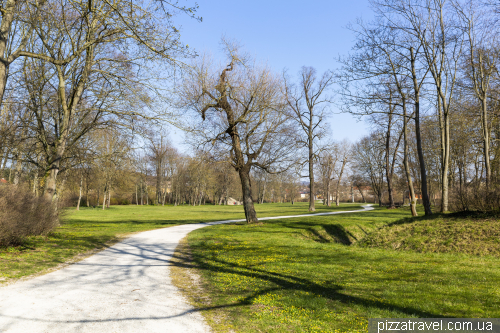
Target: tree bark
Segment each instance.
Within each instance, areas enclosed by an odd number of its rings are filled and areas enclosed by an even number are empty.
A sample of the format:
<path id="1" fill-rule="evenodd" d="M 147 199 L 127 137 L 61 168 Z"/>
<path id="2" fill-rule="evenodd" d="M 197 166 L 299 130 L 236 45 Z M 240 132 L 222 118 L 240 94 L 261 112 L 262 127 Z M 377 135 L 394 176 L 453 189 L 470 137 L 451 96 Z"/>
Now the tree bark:
<path id="1" fill-rule="evenodd" d="M 482 101 L 482 106 L 481 117 L 483 140 L 483 152 L 485 164 L 486 180 L 486 187 L 488 191 L 490 189 L 491 179 L 491 175 L 490 152 L 490 136 L 488 122 L 487 98 L 486 93 L 485 92 Z"/>
<path id="2" fill-rule="evenodd" d="M 258 221 L 253 201 L 251 194 L 252 193 L 251 188 L 251 182 L 249 173 L 251 168 L 247 167 L 243 167 L 239 172 L 241 182 L 243 197 L 245 216 L 248 223 L 258 222 Z"/>
<path id="3" fill-rule="evenodd" d="M 76 209 L 78 211 L 80 207 L 80 204 L 82 196 L 83 180 L 83 175 L 82 173 L 81 178 L 79 190 L 79 196 Z"/>
<path id="4" fill-rule="evenodd" d="M 385 166 L 387 186 L 388 187 L 389 203 L 389 208 L 394 208 L 395 206 L 393 194 L 392 178 L 393 174 L 390 165 L 390 157 L 389 159 L 390 151 L 391 130 L 392 120 L 392 116 L 393 118 L 392 112 L 394 107 L 392 105 L 388 105 L 391 111 L 389 115 L 387 129 L 386 133 L 385 152 L 385 160 L 386 166 Z M 390 98 L 392 101 L 392 90 Z"/>
<path id="5" fill-rule="evenodd" d="M 330 179 L 328 179 L 326 188 L 327 186 L 326 194 L 327 198 L 326 199 L 327 207 L 330 207 L 331 206 L 330 197 Z"/>
<path id="6" fill-rule="evenodd" d="M 107 191 L 107 187 L 105 187 L 104 191 L 103 195 L 104 193 L 103 198 L 102 208 L 104 211 L 106 207 Z"/>
<path id="7" fill-rule="evenodd" d="M 403 155 L 404 159 L 403 160 L 404 168 L 407 179 L 410 196 L 410 202 L 411 212 L 412 216 L 418 216 L 416 209 L 416 198 L 409 166 L 408 157 L 408 151 L 407 128 L 407 114 L 406 103 L 403 98 L 403 132 L 404 150 Z M 404 204 L 404 197 L 403 202 Z"/>
<path id="8" fill-rule="evenodd" d="M 22 169 L 21 155 L 19 152 L 16 157 L 16 163 L 14 175 L 13 183 L 16 187 L 19 183 Z"/>
<path id="9" fill-rule="evenodd" d="M 308 145 L 308 153 L 309 161 L 308 159 L 309 173 L 310 188 L 309 207 L 309 211 L 314 213 L 315 209 L 315 200 L 314 192 L 315 194 L 314 173 L 314 154 L 312 138 L 312 132 L 311 130 L 309 134 Z"/>
<path id="10" fill-rule="evenodd" d="M 38 173 L 36 169 L 35 172 L 33 182 L 33 192 L 37 197 L 38 195 Z"/>
<path id="11" fill-rule="evenodd" d="M 421 192 L 425 215 L 432 215 L 430 204 L 427 187 L 427 180 L 426 169 L 422 146 L 420 123 L 420 103 L 419 99 L 420 95 L 420 87 L 417 80 L 415 65 L 416 67 L 416 60 L 413 47 L 410 48 L 411 58 L 411 63 L 412 77 L 414 85 L 415 113 L 415 132 L 417 144 L 417 153 L 419 162 L 421 178 Z"/>
<path id="12" fill-rule="evenodd" d="M 340 184 L 343 173 L 344 168 L 347 162 L 347 157 L 344 157 L 343 162 L 342 160 L 342 165 L 341 170 L 339 174 L 339 177 L 337 182 L 336 193 L 336 206 L 339 206 L 340 202 L 339 193 Z"/>
<path id="13" fill-rule="evenodd" d="M 89 207 L 89 188 L 88 179 L 87 177 L 85 182 L 86 184 L 85 189 L 86 187 L 86 206 Z"/>

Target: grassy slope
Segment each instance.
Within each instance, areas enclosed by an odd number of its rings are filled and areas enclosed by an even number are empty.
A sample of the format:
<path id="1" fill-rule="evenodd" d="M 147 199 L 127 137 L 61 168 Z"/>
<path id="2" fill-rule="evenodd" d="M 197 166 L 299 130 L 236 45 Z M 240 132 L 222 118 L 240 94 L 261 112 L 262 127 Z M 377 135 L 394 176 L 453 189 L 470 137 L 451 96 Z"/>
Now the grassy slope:
<path id="1" fill-rule="evenodd" d="M 233 328 L 242 332 L 365 331 L 368 318 L 427 317 L 500 317 L 500 259 L 493 257 L 479 257 L 463 255 L 406 252 L 344 245 L 388 222 L 397 221 L 410 215 L 408 211 L 379 209 L 375 211 L 321 217 L 266 221 L 263 225 L 221 225 L 197 230 L 187 237 L 194 263 L 188 262 L 185 253 L 179 253 L 179 266 L 190 267 L 196 265 L 203 278 L 202 285 L 210 300 L 204 304 L 208 311 L 223 309 Z"/>
<path id="2" fill-rule="evenodd" d="M 46 271 L 51 268 L 69 261 L 81 259 L 81 255 L 106 247 L 131 233 L 182 224 L 209 221 L 244 218 L 243 206 L 214 206 L 210 205 L 193 207 L 189 206 L 131 206 L 113 206 L 108 210 L 85 208 L 79 211 L 68 209 L 62 218 L 63 224 L 47 237 L 31 237 L 24 246 L 5 248 L 0 248 L 0 283 L 8 282 L 24 276 Z M 255 205 L 259 216 L 275 216 L 283 214 L 302 214 L 307 213 L 307 204 L 288 205 L 271 204 Z M 325 207 L 319 207 L 319 211 L 323 211 Z"/>
<path id="3" fill-rule="evenodd" d="M 428 217 L 423 216 L 416 219 L 405 219 L 381 229 L 365 238 L 359 245 L 363 246 L 383 248 L 398 250 L 410 250 L 418 252 L 455 253 L 464 253 L 474 255 L 491 255 L 500 257 L 500 215 L 492 213 L 488 214 L 472 212 L 468 213 L 441 214 Z"/>

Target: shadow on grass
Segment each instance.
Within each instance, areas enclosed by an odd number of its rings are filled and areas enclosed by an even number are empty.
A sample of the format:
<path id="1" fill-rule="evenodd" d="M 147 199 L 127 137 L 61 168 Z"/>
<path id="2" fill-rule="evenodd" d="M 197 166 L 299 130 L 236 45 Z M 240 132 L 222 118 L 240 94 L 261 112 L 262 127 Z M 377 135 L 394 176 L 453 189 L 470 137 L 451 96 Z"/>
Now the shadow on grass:
<path id="1" fill-rule="evenodd" d="M 104 221 L 97 221 L 85 219 L 72 219 L 72 220 L 62 224 L 63 226 L 68 227 L 73 227 L 78 228 L 80 224 L 82 228 L 95 227 L 104 227 L 108 224 L 124 225 L 128 224 L 137 225 L 143 225 L 147 224 L 165 226 L 165 227 L 184 224 L 188 224 L 205 223 L 212 222 L 212 220 L 192 219 L 165 220 L 157 219 L 130 219 L 124 218 L 120 220 Z M 100 225 L 88 226 L 93 224 L 98 224 Z M 143 230 L 146 231 L 147 229 Z"/>
<path id="2" fill-rule="evenodd" d="M 215 258 L 197 254 L 195 257 L 194 262 L 186 259 L 190 257 L 191 253 L 180 250 L 178 255 L 173 256 L 178 260 L 172 263 L 172 265 L 184 268 L 195 268 L 200 270 L 221 273 L 233 274 L 256 279 L 260 279 L 266 282 L 274 284 L 275 286 L 256 291 L 235 303 L 199 308 L 196 310 L 208 310 L 252 305 L 255 299 L 272 291 L 284 290 L 301 291 L 313 293 L 329 299 L 333 301 L 342 303 L 346 305 L 360 305 L 366 307 L 392 311 L 397 311 L 405 315 L 432 318 L 439 318 L 444 317 L 436 313 L 428 312 L 415 308 L 389 304 L 374 300 L 366 299 L 362 297 L 349 295 L 344 291 L 344 287 L 335 284 L 328 286 L 322 285 L 310 280 L 289 275 L 265 270 L 246 265 L 238 265 Z M 211 265 L 210 261 L 216 263 Z"/>

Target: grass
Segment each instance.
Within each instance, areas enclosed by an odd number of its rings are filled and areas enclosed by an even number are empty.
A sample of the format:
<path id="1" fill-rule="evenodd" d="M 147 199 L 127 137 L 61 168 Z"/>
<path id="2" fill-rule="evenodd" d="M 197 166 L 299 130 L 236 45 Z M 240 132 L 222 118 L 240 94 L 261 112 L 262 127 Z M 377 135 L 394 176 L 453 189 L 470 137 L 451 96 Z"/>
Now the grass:
<path id="1" fill-rule="evenodd" d="M 81 208 L 80 212 L 73 209 L 65 210 L 61 220 L 63 224 L 47 236 L 29 237 L 22 246 L 0 248 L 0 283 L 7 283 L 17 279 L 35 274 L 44 273 L 56 268 L 63 264 L 79 260 L 118 241 L 131 233 L 160 228 L 181 224 L 244 218 L 243 206 L 215 206 L 211 205 L 199 206 L 142 206 L 130 205 L 128 206 L 113 206 L 107 210 L 87 208 Z M 256 210 L 260 216 L 275 216 L 283 214 L 302 214 L 307 213 L 307 203 L 292 204 L 270 204 L 256 205 Z M 319 205 L 318 211 L 326 211 L 325 206 Z"/>
<path id="2" fill-rule="evenodd" d="M 377 209 L 373 211 L 351 214 L 265 221 L 260 225 L 235 224 L 214 226 L 197 230 L 189 234 L 187 241 L 190 247 L 180 247 L 176 255 L 178 267 L 195 269 L 201 277 L 197 283 L 202 294 L 193 303 L 207 314 L 218 312 L 210 320 L 216 331 L 265 332 L 366 332 L 368 318 L 445 317 L 472 318 L 479 317 L 500 318 L 500 261 L 498 257 L 448 253 L 418 253 L 414 251 L 395 251 L 391 248 L 359 247 L 360 240 L 390 222 L 403 221 L 409 216 L 409 211 Z M 223 325 L 217 322 L 217 317 L 226 318 Z"/>
<path id="3" fill-rule="evenodd" d="M 450 214 L 437 214 L 430 217 L 423 216 L 415 219 L 404 219 L 383 228 L 365 238 L 360 244 L 361 246 L 411 251 L 426 253 L 462 253 L 481 256 L 489 255 L 500 257 L 500 217 L 499 213 L 462 212 Z"/>
<path id="4" fill-rule="evenodd" d="M 263 332 L 366 332 L 368 318 L 434 317 L 500 317 L 500 259 L 495 254 L 498 225 L 497 216 L 453 215 L 436 215 L 431 218 L 408 219 L 409 211 L 377 209 L 373 211 L 349 214 L 272 220 L 252 225 L 241 223 L 213 226 L 195 231 L 177 249 L 171 273 L 173 280 L 191 299 L 196 307 L 202 311 L 216 331 Z M 132 233 L 181 224 L 244 218 L 242 206 L 199 206 L 195 207 L 113 206 L 108 210 L 92 209 L 68 210 L 63 219 L 63 224 L 47 237 L 31 237 L 23 246 L 0 249 L 0 280 L 7 282 L 26 276 L 46 272 L 70 261 L 76 260 L 105 247 Z M 297 215 L 307 213 L 307 203 L 255 205 L 259 216 Z M 359 209 L 359 205 L 350 204 L 329 208 L 319 204 L 318 212 Z M 395 248 L 395 241 L 406 245 Z M 463 253 L 469 248 L 482 249 Z"/>

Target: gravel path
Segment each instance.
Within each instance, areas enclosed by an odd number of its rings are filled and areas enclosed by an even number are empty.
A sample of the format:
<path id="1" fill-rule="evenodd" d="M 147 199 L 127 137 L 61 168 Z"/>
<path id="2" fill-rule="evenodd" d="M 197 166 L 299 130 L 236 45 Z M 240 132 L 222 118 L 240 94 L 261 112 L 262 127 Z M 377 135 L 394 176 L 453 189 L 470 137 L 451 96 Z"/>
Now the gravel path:
<path id="1" fill-rule="evenodd" d="M 201 315 L 192 308 L 172 284 L 169 274 L 169 261 L 179 241 L 192 231 L 209 225 L 243 221 L 245 219 L 183 225 L 143 232 L 130 237 L 115 245 L 84 260 L 48 274 L 0 288 L 0 332 L 91 332 L 95 333 L 130 332 L 166 332 L 170 333 L 199 332 L 211 332 Z M 260 218 L 262 220 L 308 216 L 350 213 L 354 211 L 341 211 L 339 212 Z M 372 210 L 368 205 L 361 209 L 353 212 Z"/>

